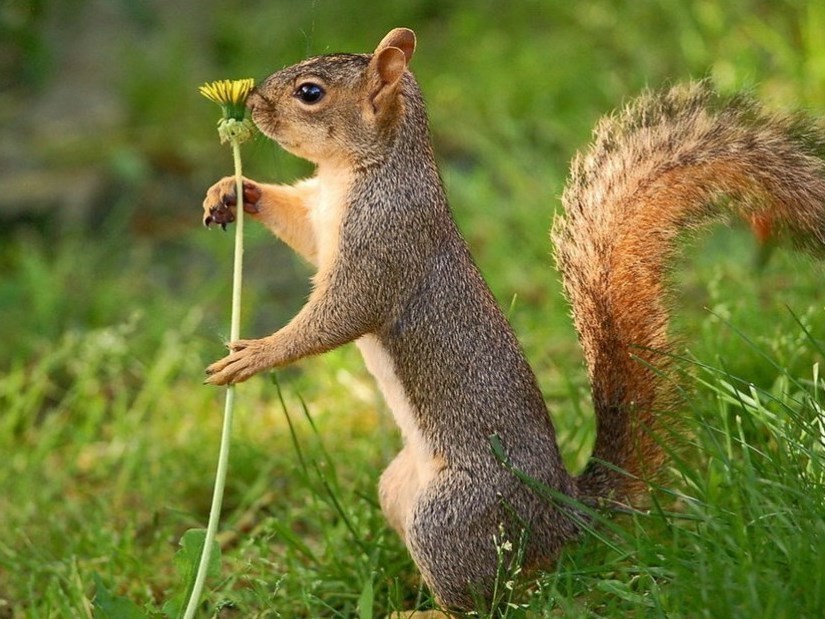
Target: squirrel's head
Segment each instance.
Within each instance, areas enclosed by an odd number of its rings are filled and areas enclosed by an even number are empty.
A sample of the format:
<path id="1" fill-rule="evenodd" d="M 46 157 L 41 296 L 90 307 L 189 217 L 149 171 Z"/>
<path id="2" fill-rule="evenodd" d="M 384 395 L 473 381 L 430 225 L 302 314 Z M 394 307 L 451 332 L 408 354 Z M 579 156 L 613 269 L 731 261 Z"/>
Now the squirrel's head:
<path id="1" fill-rule="evenodd" d="M 346 165 L 359 165 L 381 157 L 404 110 L 403 86 L 408 64 L 414 52 L 416 38 L 412 30 L 397 27 L 387 34 L 372 54 L 336 54 L 314 57 L 275 73 L 259 85 L 250 96 L 247 103 L 255 123 L 261 131 L 291 153 L 316 163 L 339 162 Z"/>

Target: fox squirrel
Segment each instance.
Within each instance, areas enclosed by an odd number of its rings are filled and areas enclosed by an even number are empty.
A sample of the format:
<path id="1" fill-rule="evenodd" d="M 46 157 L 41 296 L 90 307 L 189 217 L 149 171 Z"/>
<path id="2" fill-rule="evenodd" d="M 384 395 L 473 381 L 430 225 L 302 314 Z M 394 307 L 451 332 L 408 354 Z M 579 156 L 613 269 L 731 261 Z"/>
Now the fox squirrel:
<path id="1" fill-rule="evenodd" d="M 674 408 L 674 390 L 662 375 L 667 369 L 668 296 L 663 280 L 678 235 L 728 210 L 746 218 L 765 218 L 808 248 L 825 248 L 825 133 L 803 118 L 768 115 L 747 98 L 721 98 L 704 82 L 644 96 L 597 126 L 593 145 L 575 160 L 563 199 L 565 215 L 556 219 L 552 233 L 557 260 L 585 356 L 592 387 L 598 432 L 593 457 L 582 474 L 573 477 L 564 467 L 542 394 L 513 332 L 474 263 L 450 213 L 433 154 L 422 95 L 408 67 L 415 48 L 414 32 L 401 28 L 390 31 L 372 54 L 334 54 L 315 57 L 272 74 L 252 92 L 247 104 L 258 128 L 288 151 L 317 165 L 315 176 L 288 186 L 244 180 L 242 208 L 317 268 L 312 292 L 305 306 L 287 325 L 268 337 L 229 343 L 230 354 L 207 368 L 207 383 L 219 385 L 243 381 L 256 374 L 355 341 L 399 425 L 405 445 L 380 478 L 379 501 L 390 525 L 399 533 L 440 604 L 447 609 L 472 609 L 474 596 L 490 596 L 498 560 L 493 537 L 503 531 L 514 542 L 524 531 L 523 560 L 525 569 L 551 565 L 564 544 L 575 537 L 588 517 L 571 505 L 636 500 L 665 459 L 654 437 L 660 412 Z M 232 178 L 224 178 L 209 189 L 203 204 L 205 224 L 233 222 L 237 199 Z M 568 496 L 573 502 L 552 501 L 541 488 Z"/>

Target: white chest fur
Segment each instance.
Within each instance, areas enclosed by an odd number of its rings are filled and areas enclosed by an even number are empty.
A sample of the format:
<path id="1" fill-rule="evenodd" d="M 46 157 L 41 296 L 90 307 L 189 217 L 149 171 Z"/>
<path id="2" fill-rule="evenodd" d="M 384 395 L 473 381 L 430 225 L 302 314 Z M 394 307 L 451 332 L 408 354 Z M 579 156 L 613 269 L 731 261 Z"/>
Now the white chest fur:
<path id="1" fill-rule="evenodd" d="M 355 341 L 362 354 L 367 368 L 375 378 L 401 432 L 407 449 L 413 457 L 418 478 L 418 485 L 424 485 L 435 473 L 439 465 L 432 449 L 426 442 L 416 422 L 412 403 L 396 373 L 392 358 L 376 336 L 368 334 Z M 301 189 L 309 193 L 310 216 L 316 241 L 319 274 L 326 269 L 337 254 L 341 223 L 347 207 L 347 197 L 353 177 L 348 168 L 319 168 L 315 176 L 303 182 Z"/>
<path id="2" fill-rule="evenodd" d="M 315 177 L 309 181 L 315 190 L 311 208 L 310 216 L 316 240 L 319 267 L 324 268 L 337 253 L 341 222 L 345 212 L 347 195 L 351 185 L 352 177 L 348 168 L 323 169 L 319 168 Z"/>
<path id="3" fill-rule="evenodd" d="M 423 437 L 415 419 L 413 407 L 395 371 L 392 358 L 375 335 L 365 335 L 357 340 L 356 343 L 363 357 L 367 368 L 376 380 L 401 432 L 406 446 L 414 452 L 417 461 L 423 466 L 429 467 L 434 455 L 432 450 Z M 429 471 L 419 470 L 419 477 L 429 477 Z"/>

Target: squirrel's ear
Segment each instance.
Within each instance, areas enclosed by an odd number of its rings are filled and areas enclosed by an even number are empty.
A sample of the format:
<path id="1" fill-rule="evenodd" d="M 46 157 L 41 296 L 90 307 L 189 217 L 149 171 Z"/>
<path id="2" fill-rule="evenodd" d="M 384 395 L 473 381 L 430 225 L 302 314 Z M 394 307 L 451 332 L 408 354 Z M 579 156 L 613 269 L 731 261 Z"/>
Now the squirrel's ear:
<path id="1" fill-rule="evenodd" d="M 376 49 L 370 62 L 369 71 L 372 84 L 371 86 L 370 99 L 373 109 L 376 113 L 395 95 L 399 83 L 413 54 L 415 46 L 415 36 L 412 30 L 401 28 L 396 28 L 386 35 Z"/>
<path id="2" fill-rule="evenodd" d="M 407 28 L 395 28 L 384 37 L 375 50 L 374 54 L 377 56 L 383 49 L 390 47 L 394 47 L 399 49 L 404 53 L 405 59 L 405 63 L 409 64 L 414 52 L 416 43 L 416 38 L 414 32 Z"/>

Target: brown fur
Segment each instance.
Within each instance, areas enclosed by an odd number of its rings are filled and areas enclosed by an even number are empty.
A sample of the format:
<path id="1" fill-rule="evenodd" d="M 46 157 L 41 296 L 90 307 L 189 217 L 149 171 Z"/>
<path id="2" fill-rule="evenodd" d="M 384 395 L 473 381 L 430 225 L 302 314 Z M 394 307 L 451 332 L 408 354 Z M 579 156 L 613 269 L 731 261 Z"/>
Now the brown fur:
<path id="1" fill-rule="evenodd" d="M 654 437 L 660 415 L 674 407 L 674 384 L 665 378 L 669 366 L 668 301 L 665 277 L 680 235 L 720 217 L 726 210 L 746 219 L 767 220 L 788 230 L 798 244 L 821 251 L 825 243 L 825 140 L 822 129 L 801 117 L 769 115 L 745 96 L 726 100 L 714 94 L 707 84 L 700 83 L 642 96 L 619 115 L 605 120 L 597 127 L 591 150 L 576 159 L 564 196 L 565 216 L 556 222 L 553 235 L 559 269 L 562 273 L 591 378 L 598 430 L 593 462 L 576 482 L 585 496 L 631 498 L 645 489 L 644 481 L 659 469 L 664 456 Z M 599 463 L 603 460 L 628 472 L 629 477 Z"/>
<path id="2" fill-rule="evenodd" d="M 434 160 L 422 96 L 408 66 L 416 43 L 411 30 L 395 29 L 368 55 L 338 54 L 313 58 L 273 74 L 258 87 L 248 103 L 257 127 L 288 150 L 318 164 L 315 177 L 292 186 L 245 183 L 243 207 L 318 268 L 306 307 L 287 325 L 267 338 L 230 343 L 231 354 L 208 367 L 208 383 L 223 384 L 245 380 L 255 373 L 356 341 L 401 430 L 405 446 L 381 477 L 378 498 L 390 524 L 401 535 L 430 588 L 445 608 L 472 609 L 473 595 L 490 596 L 498 565 L 494 536 L 504 535 L 515 544 L 525 529 L 524 566 L 550 566 L 564 544 L 578 533 L 583 516 L 548 497 L 557 492 L 573 499 L 627 498 L 636 494 L 661 463 L 661 453 L 647 431 L 656 428 L 657 411 L 672 408 L 673 394 L 666 382 L 636 357 L 667 371 L 667 313 L 662 277 L 676 236 L 709 216 L 722 193 L 738 198 L 750 214 L 771 208 L 773 222 L 784 222 L 812 245 L 823 246 L 823 164 L 809 152 L 818 141 L 799 139 L 791 121 L 765 117 L 742 102 L 722 105 L 704 86 L 644 98 L 619 117 L 602 123 L 591 151 L 577 160 L 564 199 L 568 214 L 555 225 L 557 255 L 593 382 L 598 434 L 593 462 L 575 480 L 564 468 L 541 392 L 516 338 L 477 269 L 452 219 Z M 205 222 L 226 223 L 234 218 L 231 182 L 225 178 L 210 189 L 204 202 Z M 308 82 L 324 88 L 325 96 L 309 104 L 296 94 Z M 637 481 L 613 471 L 601 461 L 626 469 Z"/>

